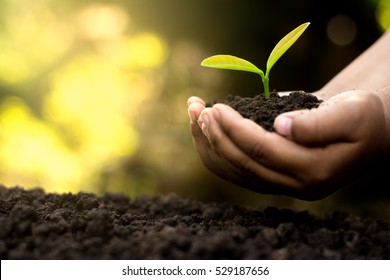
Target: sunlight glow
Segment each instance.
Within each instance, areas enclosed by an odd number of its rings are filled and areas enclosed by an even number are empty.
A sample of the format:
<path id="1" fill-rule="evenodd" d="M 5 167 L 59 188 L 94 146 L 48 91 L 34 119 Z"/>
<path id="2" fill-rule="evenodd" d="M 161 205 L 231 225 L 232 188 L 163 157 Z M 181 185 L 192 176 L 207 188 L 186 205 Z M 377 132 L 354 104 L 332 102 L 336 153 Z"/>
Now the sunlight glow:
<path id="1" fill-rule="evenodd" d="M 82 10 L 78 15 L 76 19 L 76 25 L 78 30 L 81 37 L 88 40 L 110 40 L 122 35 L 128 26 L 129 22 L 129 18 L 125 11 L 119 7 L 106 5 L 102 5 L 94 4 L 96 5 L 89 6 Z"/>
<path id="2" fill-rule="evenodd" d="M 71 28 L 63 21 L 58 20 L 55 14 L 41 1 L 37 3 L 29 1 L 14 1 L 9 4 L 13 9 L 14 14 L 10 14 L 4 21 L 4 33 L 0 33 L 1 42 L 0 61 L 0 81 L 4 81 L 10 83 L 16 83 L 21 82 L 27 79 L 32 79 L 46 68 L 51 66 L 57 60 L 68 51 L 73 43 L 74 38 Z M 27 7 L 21 8 L 24 3 Z"/>
<path id="3" fill-rule="evenodd" d="M 130 18 L 126 11 L 119 6 L 105 4 L 91 4 L 67 13 L 53 5 L 50 0 L 32 1 L 8 1 L 4 28 L 0 33 L 1 37 L 0 62 L 0 85 L 6 85 L 7 94 L 0 97 L 0 183 L 7 185 L 22 185 L 26 187 L 43 186 L 47 191 L 66 192 L 86 191 L 101 184 L 102 173 L 119 165 L 122 160 L 135 154 L 141 140 L 135 125 L 139 116 L 139 108 L 142 103 L 159 95 L 160 76 L 154 71 L 163 64 L 167 56 L 167 50 L 163 40 L 156 35 L 148 32 L 136 33 L 129 33 Z"/>
<path id="4" fill-rule="evenodd" d="M 72 136 L 73 145 L 86 162 L 90 160 L 89 164 L 95 164 L 99 162 L 105 162 L 113 156 L 123 156 L 134 152 L 137 146 L 137 134 L 131 126 L 131 120 L 126 119 L 124 113 L 131 98 L 124 87 L 124 82 L 122 74 L 118 69 L 93 56 L 89 57 L 84 56 L 66 67 L 63 71 L 59 71 L 53 78 L 53 91 L 44 102 L 45 111 L 47 115 L 47 119 L 58 124 Z"/>
<path id="5" fill-rule="evenodd" d="M 12 97 L 3 102 L 0 113 L 1 133 L 0 159 L 2 164 L 1 173 L 3 183 L 7 183 L 18 182 L 18 184 L 29 184 L 34 183 L 38 185 L 45 183 L 53 187 L 62 187 L 74 185 L 78 180 L 83 179 L 76 155 L 71 152 L 62 142 L 55 130 L 43 122 L 34 117 L 24 102 L 20 99 Z"/>

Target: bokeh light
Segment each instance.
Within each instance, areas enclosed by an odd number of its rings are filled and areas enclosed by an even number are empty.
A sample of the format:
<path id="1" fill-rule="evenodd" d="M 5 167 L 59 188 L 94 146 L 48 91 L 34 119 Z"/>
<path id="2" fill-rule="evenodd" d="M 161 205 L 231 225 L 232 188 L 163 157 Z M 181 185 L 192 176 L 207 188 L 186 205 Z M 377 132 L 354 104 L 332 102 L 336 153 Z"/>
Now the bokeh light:
<path id="1" fill-rule="evenodd" d="M 1 32 L 0 73 L 0 80 L 11 92 L 2 96 L 0 116 L 0 181 L 7 186 L 17 184 L 27 187 L 41 186 L 50 191 L 62 192 L 75 191 L 96 191 L 96 186 L 101 185 L 101 174 L 134 154 L 139 147 L 140 136 L 135 127 L 141 103 L 159 95 L 154 77 L 154 71 L 166 61 L 167 50 L 163 39 L 151 32 L 132 32 L 128 13 L 120 6 L 94 3 L 65 12 L 56 9 L 51 1 L 7 1 L 7 11 Z"/>
<path id="2" fill-rule="evenodd" d="M 378 23 L 382 29 L 383 30 L 385 31 L 389 29 L 390 27 L 390 0 L 379 0 L 379 1 L 378 5 L 377 3 L 376 16 Z"/>
<path id="3" fill-rule="evenodd" d="M 355 38 L 357 33 L 357 29 L 356 24 L 350 16 L 344 15 L 336 15 L 328 22 L 327 29 L 327 34 L 329 39 L 335 44 L 340 46 L 344 46 L 352 43 Z"/>

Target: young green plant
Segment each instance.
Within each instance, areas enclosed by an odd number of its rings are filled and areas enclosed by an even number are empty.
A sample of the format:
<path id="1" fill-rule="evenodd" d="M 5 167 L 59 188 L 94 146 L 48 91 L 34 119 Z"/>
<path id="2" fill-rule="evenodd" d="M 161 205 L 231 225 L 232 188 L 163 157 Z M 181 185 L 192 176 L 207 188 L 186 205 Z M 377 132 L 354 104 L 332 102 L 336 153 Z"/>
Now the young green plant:
<path id="1" fill-rule="evenodd" d="M 246 60 L 235 56 L 229 55 L 215 55 L 207 58 L 202 61 L 201 65 L 207 67 L 220 69 L 233 70 L 252 72 L 260 75 L 261 77 L 264 88 L 264 94 L 266 99 L 270 98 L 269 83 L 269 74 L 271 69 L 274 65 L 279 59 L 297 40 L 301 36 L 308 26 L 309 26 L 310 22 L 307 22 L 297 27 L 280 40 L 274 48 L 268 58 L 266 66 L 266 71 L 265 73 L 253 64 Z"/>

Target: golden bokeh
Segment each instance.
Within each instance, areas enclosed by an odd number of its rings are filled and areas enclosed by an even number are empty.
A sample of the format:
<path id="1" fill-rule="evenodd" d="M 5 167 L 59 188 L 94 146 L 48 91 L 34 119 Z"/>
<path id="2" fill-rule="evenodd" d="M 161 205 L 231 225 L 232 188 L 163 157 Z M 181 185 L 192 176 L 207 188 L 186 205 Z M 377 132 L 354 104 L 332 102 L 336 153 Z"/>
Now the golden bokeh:
<path id="1" fill-rule="evenodd" d="M 135 153 L 141 140 L 139 134 L 134 126 L 141 103 L 158 95 L 151 73 L 166 61 L 167 51 L 164 41 L 158 35 L 148 32 L 135 33 L 130 31 L 130 16 L 120 6 L 104 4 L 92 4 L 65 13 L 53 8 L 51 1 L 7 1 L 7 13 L 1 33 L 0 64 L 0 81 L 14 93 L 1 96 L 0 125 L 0 180 L 2 184 L 29 187 L 41 186 L 47 190 L 59 192 L 94 191 L 102 172 Z"/>
<path id="2" fill-rule="evenodd" d="M 376 18 L 379 25 L 382 29 L 384 31 L 388 30 L 390 27 L 390 0 L 380 0 L 377 6 L 376 13 Z"/>

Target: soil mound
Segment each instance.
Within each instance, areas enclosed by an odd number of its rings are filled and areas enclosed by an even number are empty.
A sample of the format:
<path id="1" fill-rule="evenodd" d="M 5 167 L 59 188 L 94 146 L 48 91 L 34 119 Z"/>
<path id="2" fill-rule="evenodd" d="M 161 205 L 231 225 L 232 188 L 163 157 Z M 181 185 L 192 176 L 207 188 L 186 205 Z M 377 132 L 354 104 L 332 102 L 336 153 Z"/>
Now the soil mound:
<path id="1" fill-rule="evenodd" d="M 107 194 L 101 197 L 90 193 L 60 194 L 45 193 L 42 189 L 26 190 L 18 187 L 10 188 L 0 186 L 0 259 L 390 259 L 390 223 L 386 221 L 352 216 L 346 213 L 336 212 L 320 217 L 312 215 L 308 211 L 298 212 L 287 209 L 268 208 L 261 210 L 220 203 L 205 203 L 184 198 L 173 194 L 154 197 L 139 197 L 132 200 L 122 194 Z"/>

